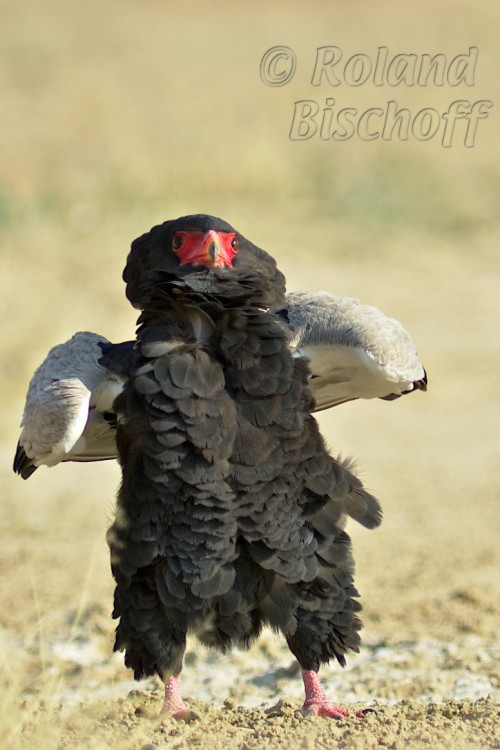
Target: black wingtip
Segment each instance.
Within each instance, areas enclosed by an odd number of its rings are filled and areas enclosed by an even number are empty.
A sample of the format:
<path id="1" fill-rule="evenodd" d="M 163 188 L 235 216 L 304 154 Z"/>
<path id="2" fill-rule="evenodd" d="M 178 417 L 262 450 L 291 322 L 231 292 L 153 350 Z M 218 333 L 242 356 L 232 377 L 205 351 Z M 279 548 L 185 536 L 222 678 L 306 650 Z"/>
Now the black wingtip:
<path id="1" fill-rule="evenodd" d="M 426 370 L 424 368 L 424 374 L 422 378 L 416 381 L 414 381 L 411 388 L 401 393 L 392 393 L 379 398 L 382 400 L 391 401 L 399 398 L 403 395 L 414 393 L 415 391 L 420 390 L 424 392 L 427 391 L 427 385 L 428 381 L 427 374 Z"/>
<path id="2" fill-rule="evenodd" d="M 34 473 L 38 467 L 33 464 L 32 460 L 28 457 L 20 443 L 18 443 L 13 463 L 13 471 L 21 476 L 25 480 L 29 478 Z"/>
<path id="3" fill-rule="evenodd" d="M 422 378 L 414 383 L 414 388 L 417 389 L 421 390 L 425 392 L 427 389 L 428 379 L 426 370 L 424 368 L 424 373 L 423 378 Z"/>

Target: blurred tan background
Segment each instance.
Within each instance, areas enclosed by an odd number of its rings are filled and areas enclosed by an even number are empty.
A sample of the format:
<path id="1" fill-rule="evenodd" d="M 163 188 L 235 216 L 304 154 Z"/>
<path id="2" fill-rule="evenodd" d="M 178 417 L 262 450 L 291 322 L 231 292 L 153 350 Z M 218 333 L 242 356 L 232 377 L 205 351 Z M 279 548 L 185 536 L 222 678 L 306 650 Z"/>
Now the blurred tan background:
<path id="1" fill-rule="evenodd" d="M 452 637 L 466 632 L 492 638 L 498 609 L 498 522 L 500 409 L 499 136 L 499 5 L 496 0 L 441 2 L 286 2 L 252 4 L 115 0 L 84 2 L 0 0 L 1 157 L 0 170 L 2 420 L 0 425 L 1 481 L 0 628 L 18 645 L 41 635 L 41 643 L 67 624 L 67 612 L 98 611 L 111 648 L 111 581 L 104 535 L 111 516 L 120 469 L 112 463 L 39 470 L 27 483 L 12 474 L 11 467 L 27 383 L 49 348 L 79 330 L 96 330 L 116 342 L 133 336 L 136 315 L 125 299 L 121 273 L 131 240 L 162 220 L 197 211 L 220 215 L 276 257 L 290 288 L 324 289 L 363 300 L 400 319 L 415 338 L 429 375 L 429 392 L 398 401 L 348 404 L 319 417 L 333 451 L 356 456 L 364 480 L 382 502 L 386 516 L 382 528 L 372 534 L 352 527 L 369 637 Z M 489 118 L 479 122 L 474 148 L 465 148 L 460 137 L 446 150 L 439 140 L 325 142 L 318 138 L 294 143 L 288 137 L 295 100 L 310 98 L 321 102 L 333 95 L 339 108 L 384 106 L 391 98 L 414 113 L 427 106 L 444 113 L 455 99 L 494 101 Z M 476 44 L 479 54 L 474 87 L 310 86 L 316 47 L 340 45 L 346 57 L 359 52 L 375 57 L 377 46 L 386 45 L 392 53 L 445 53 L 449 60 Z M 298 62 L 294 81 L 278 89 L 263 85 L 258 72 L 263 52 L 279 43 L 295 49 Z M 42 680 L 44 658 L 42 645 L 31 679 Z"/>

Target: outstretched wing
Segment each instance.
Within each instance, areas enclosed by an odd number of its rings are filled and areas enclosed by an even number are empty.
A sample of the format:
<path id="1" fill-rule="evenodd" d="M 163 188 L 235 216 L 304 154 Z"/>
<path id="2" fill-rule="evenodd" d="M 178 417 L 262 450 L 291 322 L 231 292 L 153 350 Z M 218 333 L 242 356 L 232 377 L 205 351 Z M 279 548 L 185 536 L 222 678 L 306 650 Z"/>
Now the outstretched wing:
<path id="1" fill-rule="evenodd" d="M 116 417 L 113 406 L 114 399 L 122 390 L 131 370 L 134 353 L 134 341 L 112 344 L 98 334 L 79 331 L 68 341 L 53 348 L 34 374 L 29 386 L 22 422 L 22 430 L 14 461 L 14 470 L 26 479 L 41 465 L 53 466 L 62 461 L 97 461 L 116 457 Z M 426 391 L 427 377 L 411 337 L 397 320 L 386 316 L 376 308 L 362 304 L 356 299 L 334 296 L 327 293 L 294 292 L 287 294 L 281 315 L 294 335 L 290 345 L 297 356 L 306 356 L 310 361 L 311 376 L 310 385 L 316 403 L 315 412 L 355 399 L 379 398 L 391 400 L 418 389 Z"/>
<path id="2" fill-rule="evenodd" d="M 326 292 L 296 292 L 286 295 L 286 304 L 282 313 L 295 336 L 290 344 L 298 356 L 306 356 L 310 361 L 311 376 L 310 385 L 316 404 L 315 412 L 355 399 L 381 398 L 391 400 L 418 389 L 427 390 L 427 376 L 411 337 L 398 321 L 385 315 L 375 307 L 363 305 L 356 299 L 334 296 Z"/>
<path id="3" fill-rule="evenodd" d="M 102 365 L 99 361 L 103 355 L 102 346 L 108 349 L 114 347 L 102 336 L 87 332 L 78 332 L 68 341 L 51 349 L 44 361 L 35 372 L 29 386 L 21 425 L 22 429 L 13 464 L 14 471 L 26 479 L 41 465 L 53 466 L 62 461 L 92 461 L 116 458 L 115 432 L 116 425 L 112 408 L 114 400 L 123 388 L 126 377 L 120 371 L 120 367 Z"/>

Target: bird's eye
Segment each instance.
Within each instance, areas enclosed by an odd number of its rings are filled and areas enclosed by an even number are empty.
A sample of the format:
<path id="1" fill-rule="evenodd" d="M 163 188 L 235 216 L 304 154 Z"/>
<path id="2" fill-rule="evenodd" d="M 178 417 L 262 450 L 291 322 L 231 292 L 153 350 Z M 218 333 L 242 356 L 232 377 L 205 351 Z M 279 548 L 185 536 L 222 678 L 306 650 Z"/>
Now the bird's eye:
<path id="1" fill-rule="evenodd" d="M 183 237 L 178 233 L 173 234 L 172 243 L 172 249 L 175 251 L 179 250 L 182 246 L 184 242 L 184 241 Z"/>
<path id="2" fill-rule="evenodd" d="M 234 237 L 231 242 L 231 246 L 235 252 L 237 252 L 239 248 L 239 242 L 237 238 L 235 237 Z"/>

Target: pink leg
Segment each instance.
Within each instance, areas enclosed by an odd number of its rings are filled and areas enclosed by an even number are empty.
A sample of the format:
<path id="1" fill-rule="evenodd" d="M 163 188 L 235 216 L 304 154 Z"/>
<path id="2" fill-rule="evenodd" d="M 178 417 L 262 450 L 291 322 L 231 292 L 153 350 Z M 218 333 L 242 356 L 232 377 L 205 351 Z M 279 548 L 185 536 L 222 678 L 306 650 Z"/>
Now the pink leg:
<path id="1" fill-rule="evenodd" d="M 323 716 L 337 719 L 341 719 L 348 716 L 348 712 L 334 705 L 328 698 L 320 682 L 318 674 L 311 670 L 301 670 L 305 691 L 305 701 L 301 710 L 302 714 L 306 716 L 308 715 Z"/>
<path id="2" fill-rule="evenodd" d="M 160 712 L 167 714 L 173 718 L 179 720 L 189 722 L 199 718 L 196 713 L 187 708 L 182 698 L 181 689 L 181 679 L 180 675 L 170 677 L 165 684 L 165 694 L 163 706 Z"/>

